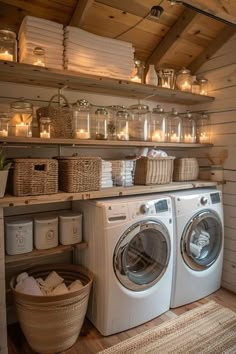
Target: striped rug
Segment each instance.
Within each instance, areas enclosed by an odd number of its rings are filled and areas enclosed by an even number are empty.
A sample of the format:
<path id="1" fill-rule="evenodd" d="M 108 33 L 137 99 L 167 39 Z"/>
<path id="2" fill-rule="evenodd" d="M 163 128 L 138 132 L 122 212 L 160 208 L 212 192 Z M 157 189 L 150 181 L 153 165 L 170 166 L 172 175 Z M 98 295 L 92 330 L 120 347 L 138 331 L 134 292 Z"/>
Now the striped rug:
<path id="1" fill-rule="evenodd" d="M 148 353 L 155 354 L 236 354 L 236 313 L 220 305 L 213 301 L 211 301 L 178 317 L 178 318 L 165 322 L 158 326 L 133 337 L 107 349 L 98 353 L 100 354 L 144 354 Z"/>

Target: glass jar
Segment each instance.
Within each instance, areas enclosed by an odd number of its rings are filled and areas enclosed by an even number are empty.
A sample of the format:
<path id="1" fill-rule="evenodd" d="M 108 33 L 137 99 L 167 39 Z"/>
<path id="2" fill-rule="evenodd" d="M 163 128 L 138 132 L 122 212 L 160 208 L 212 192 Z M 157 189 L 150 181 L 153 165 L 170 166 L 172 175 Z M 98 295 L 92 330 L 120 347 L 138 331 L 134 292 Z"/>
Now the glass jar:
<path id="1" fill-rule="evenodd" d="M 38 46 L 36 46 L 33 51 L 33 65 L 44 67 L 46 66 L 45 61 L 45 51 L 42 47 Z"/>
<path id="2" fill-rule="evenodd" d="M 16 63 L 17 59 L 17 47 L 16 34 L 13 32 L 8 30 L 2 29 L 0 31 L 0 60 L 15 61 Z"/>
<path id="3" fill-rule="evenodd" d="M 91 137 L 91 105 L 88 101 L 84 99 L 80 99 L 75 102 L 72 106 L 73 114 L 74 137 L 74 138 L 81 139 L 90 139 Z"/>
<path id="4" fill-rule="evenodd" d="M 183 91 L 191 92 L 192 88 L 192 78 L 190 70 L 184 68 L 180 70 L 179 71 L 176 78 L 176 84 L 177 88 Z"/>
<path id="5" fill-rule="evenodd" d="M 121 140 L 126 141 L 124 140 L 129 140 L 129 125 L 130 115 L 126 109 L 124 108 L 116 113 L 116 132 L 117 140 Z"/>
<path id="6" fill-rule="evenodd" d="M 157 86 L 158 84 L 158 80 L 157 73 L 155 69 L 155 65 L 150 63 L 149 68 L 146 75 L 145 82 L 145 83 L 150 85 Z"/>
<path id="7" fill-rule="evenodd" d="M 50 133 L 51 127 L 51 119 L 48 117 L 40 117 L 40 138 L 44 138 L 49 139 L 50 137 L 51 131 Z"/>
<path id="8" fill-rule="evenodd" d="M 108 110 L 102 107 L 103 108 L 99 108 L 95 111 L 95 115 L 96 133 L 96 139 L 99 140 L 107 140 L 108 136 Z"/>
<path id="9" fill-rule="evenodd" d="M 12 117 L 10 121 L 10 127 L 13 134 L 12 135 L 20 137 L 31 137 L 32 135 L 32 129 L 33 109 L 33 105 L 29 102 L 27 101 L 22 98 L 18 101 L 12 102 L 10 107 L 12 113 Z"/>
<path id="10" fill-rule="evenodd" d="M 150 139 L 150 111 L 148 105 L 138 104 L 137 105 L 133 105 L 129 107 L 130 112 L 131 114 L 131 118 L 129 124 L 129 140 L 138 141 L 146 141 Z"/>
<path id="11" fill-rule="evenodd" d="M 124 106 L 116 105 L 112 105 L 107 107 L 108 113 L 108 140 L 114 140 L 117 138 L 116 133 L 116 128 L 117 112 L 123 109 Z"/>
<path id="12" fill-rule="evenodd" d="M 210 118 L 208 114 L 204 113 L 203 112 L 197 120 L 197 139 L 199 143 L 210 143 L 210 139 L 211 125 Z"/>
<path id="13" fill-rule="evenodd" d="M 184 115 L 184 142 L 187 143 L 196 143 L 196 122 L 191 112 L 187 111 Z"/>
<path id="14" fill-rule="evenodd" d="M 208 93 L 208 80 L 205 78 L 199 78 L 199 81 L 198 79 L 200 86 L 200 94 L 203 95 L 207 95 Z"/>
<path id="15" fill-rule="evenodd" d="M 197 79 L 196 76 L 193 76 L 192 89 L 192 93 L 196 94 L 200 94 L 200 84 Z"/>
<path id="16" fill-rule="evenodd" d="M 4 112 L 0 112 L 0 137 L 7 137 L 8 135 L 8 131 L 9 119 L 10 121 L 9 117 L 9 113 Z"/>
<path id="17" fill-rule="evenodd" d="M 135 68 L 133 78 L 132 76 L 131 81 L 140 83 L 144 83 L 144 71 L 145 67 L 144 62 L 141 61 L 135 58 L 134 63 Z"/>
<path id="18" fill-rule="evenodd" d="M 163 109 L 159 104 L 157 107 L 152 110 L 151 117 L 151 127 L 150 129 L 151 141 L 156 142 L 166 142 L 168 139 L 168 120 L 167 115 L 164 111 L 164 107 Z"/>
<path id="19" fill-rule="evenodd" d="M 181 117 L 176 110 L 176 109 L 173 108 L 169 115 L 168 120 L 169 125 L 168 132 L 168 138 L 169 142 L 178 143 L 183 142 L 183 122 Z"/>
<path id="20" fill-rule="evenodd" d="M 175 70 L 173 69 L 162 69 L 158 70 L 158 86 L 165 88 L 174 89 L 175 85 Z"/>

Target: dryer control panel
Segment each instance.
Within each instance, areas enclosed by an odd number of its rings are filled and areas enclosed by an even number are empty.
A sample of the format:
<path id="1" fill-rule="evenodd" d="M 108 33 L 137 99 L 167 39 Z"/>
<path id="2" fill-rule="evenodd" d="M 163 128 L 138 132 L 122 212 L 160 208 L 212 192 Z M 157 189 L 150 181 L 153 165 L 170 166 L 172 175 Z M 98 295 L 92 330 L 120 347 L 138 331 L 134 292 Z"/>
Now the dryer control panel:
<path id="1" fill-rule="evenodd" d="M 164 198 L 166 199 L 160 199 L 140 202 L 129 205 L 129 208 L 132 219 L 133 218 L 139 217 L 143 215 L 144 216 L 153 216 L 157 215 L 161 213 L 162 215 L 166 214 L 167 215 L 171 214 L 171 202 L 169 198 Z"/>

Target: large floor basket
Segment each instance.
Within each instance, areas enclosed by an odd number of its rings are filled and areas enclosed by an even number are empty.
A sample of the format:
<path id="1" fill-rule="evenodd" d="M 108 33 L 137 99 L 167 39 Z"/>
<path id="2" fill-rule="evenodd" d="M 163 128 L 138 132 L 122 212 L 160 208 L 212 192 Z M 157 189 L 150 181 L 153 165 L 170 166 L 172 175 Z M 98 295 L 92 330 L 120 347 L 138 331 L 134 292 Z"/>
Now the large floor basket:
<path id="1" fill-rule="evenodd" d="M 78 278 L 83 282 L 84 287 L 77 291 L 61 295 L 51 296 L 35 296 L 23 294 L 15 291 L 14 289 L 16 281 L 16 277 L 12 278 L 10 283 L 14 296 L 18 318 L 23 332 L 29 344 L 34 351 L 43 354 L 52 354 L 62 352 L 74 345 L 78 338 L 86 314 L 89 296 L 93 278 L 93 274 L 83 266 L 63 264 L 59 265 L 52 265 L 50 264 L 32 268 L 26 272 L 38 279 L 40 277 L 45 278 L 53 269 L 65 279 L 65 283 L 69 284 Z"/>

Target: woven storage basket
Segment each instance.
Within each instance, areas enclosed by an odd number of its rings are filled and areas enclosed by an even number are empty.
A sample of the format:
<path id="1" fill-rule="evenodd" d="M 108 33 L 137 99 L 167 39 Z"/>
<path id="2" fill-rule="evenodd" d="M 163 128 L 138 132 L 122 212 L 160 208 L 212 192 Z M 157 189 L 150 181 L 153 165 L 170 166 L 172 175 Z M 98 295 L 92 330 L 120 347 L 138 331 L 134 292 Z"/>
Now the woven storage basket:
<path id="1" fill-rule="evenodd" d="M 198 162 L 196 158 L 177 158 L 174 163 L 174 167 L 173 180 L 176 181 L 188 181 L 195 180 L 198 178 L 199 170 Z"/>
<path id="2" fill-rule="evenodd" d="M 29 344 L 34 351 L 44 354 L 52 354 L 64 351 L 71 347 L 76 341 L 79 335 L 86 314 L 90 290 L 92 285 L 93 275 L 89 270 L 84 267 L 76 265 L 54 265 L 45 265 L 30 269 L 26 272 L 36 278 L 42 277 L 43 279 L 53 270 L 57 272 L 60 276 L 64 278 L 67 285 L 77 279 L 81 280 L 84 286 L 79 290 L 67 294 L 52 296 L 34 296 L 21 293 L 15 291 L 16 277 L 12 278 L 10 284 L 13 293 L 16 306 L 17 314 L 22 330 Z"/>
<path id="3" fill-rule="evenodd" d="M 57 95 L 52 96 L 49 102 L 49 105 L 45 107 L 40 107 L 36 112 L 38 120 L 40 120 L 40 117 L 48 117 L 51 119 L 50 126 L 50 132 L 51 138 L 73 138 L 73 112 L 71 107 L 66 97 L 60 94 L 55 94 Z M 60 97 L 65 101 L 66 105 L 62 105 L 58 102 L 58 105 L 54 107 L 52 105 L 52 101 L 56 96 L 60 102 Z"/>
<path id="4" fill-rule="evenodd" d="M 172 181 L 173 169 L 173 164 L 175 157 L 169 156 L 163 158 L 157 157 L 142 157 L 136 161 L 136 164 L 134 180 L 134 184 L 142 185 L 157 184 L 167 184 Z"/>
<path id="5" fill-rule="evenodd" d="M 14 159 L 14 166 L 12 179 L 13 187 L 13 194 L 16 196 L 38 195 L 45 194 L 52 194 L 58 192 L 58 161 L 53 159 L 33 159 L 29 158 L 27 159 L 21 158 L 23 159 Z"/>
<path id="6" fill-rule="evenodd" d="M 101 178 L 101 169 L 102 161 L 100 157 L 79 157 L 62 157 L 58 159 L 59 163 L 59 186 L 60 190 L 71 193 L 81 192 L 88 191 L 95 191 L 100 190 Z"/>

